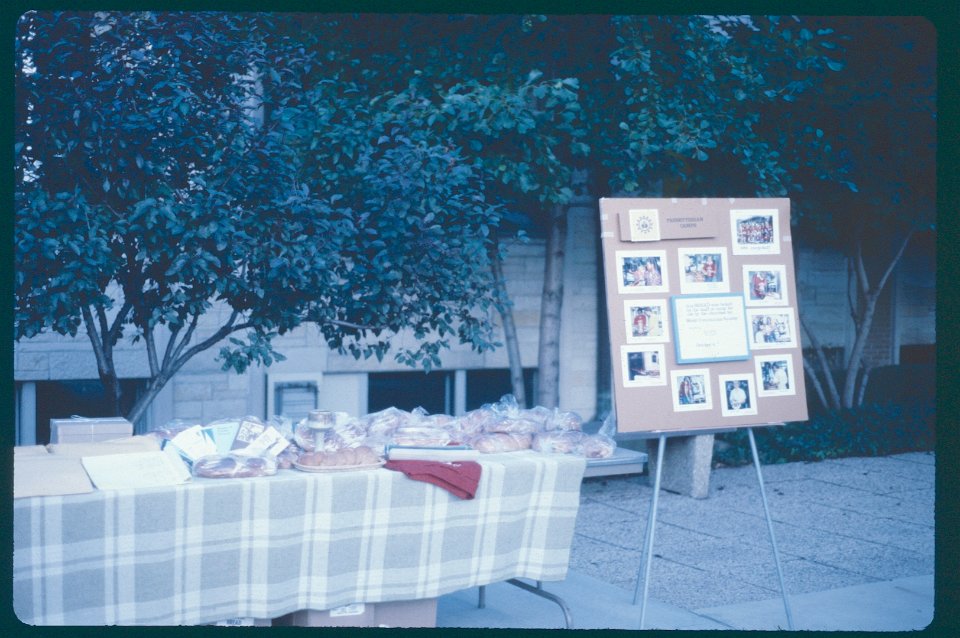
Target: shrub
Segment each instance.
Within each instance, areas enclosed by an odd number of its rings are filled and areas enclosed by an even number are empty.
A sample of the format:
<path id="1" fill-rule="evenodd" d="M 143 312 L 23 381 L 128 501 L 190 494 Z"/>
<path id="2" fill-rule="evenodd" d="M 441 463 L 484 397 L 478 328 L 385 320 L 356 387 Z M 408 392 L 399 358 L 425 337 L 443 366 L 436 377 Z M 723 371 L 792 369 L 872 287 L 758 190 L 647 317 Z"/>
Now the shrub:
<path id="1" fill-rule="evenodd" d="M 779 426 L 756 428 L 754 433 L 761 464 L 771 464 L 798 461 L 811 461 L 852 456 L 879 456 L 914 451 L 933 450 L 935 443 L 935 403 L 931 398 L 921 401 L 902 403 L 869 403 L 858 408 L 814 415 L 807 422 L 794 422 Z M 714 466 L 744 465 L 752 462 L 748 434 L 744 428 L 715 436 Z"/>

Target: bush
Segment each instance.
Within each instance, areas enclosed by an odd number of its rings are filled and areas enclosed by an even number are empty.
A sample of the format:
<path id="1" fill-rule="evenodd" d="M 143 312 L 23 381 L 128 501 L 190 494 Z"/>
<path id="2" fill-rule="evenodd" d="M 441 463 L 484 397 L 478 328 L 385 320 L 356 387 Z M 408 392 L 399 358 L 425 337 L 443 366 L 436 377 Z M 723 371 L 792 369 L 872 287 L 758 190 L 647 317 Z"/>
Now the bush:
<path id="1" fill-rule="evenodd" d="M 813 461 L 852 456 L 879 456 L 914 451 L 933 450 L 935 443 L 935 402 L 931 399 L 906 403 L 869 403 L 858 408 L 815 415 L 809 421 L 788 423 L 783 426 L 767 426 L 755 429 L 754 433 L 761 464 L 771 464 L 798 461 Z M 715 436 L 714 466 L 729 466 L 749 464 L 753 461 L 745 428 Z"/>

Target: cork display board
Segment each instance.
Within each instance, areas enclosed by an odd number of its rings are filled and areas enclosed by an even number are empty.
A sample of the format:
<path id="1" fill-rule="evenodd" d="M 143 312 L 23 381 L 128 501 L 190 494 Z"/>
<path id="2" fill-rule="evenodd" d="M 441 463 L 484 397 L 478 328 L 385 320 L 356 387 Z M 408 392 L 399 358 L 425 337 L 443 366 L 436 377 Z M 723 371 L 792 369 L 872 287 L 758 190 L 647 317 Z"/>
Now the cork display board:
<path id="1" fill-rule="evenodd" d="M 807 412 L 790 222 L 790 200 L 783 198 L 707 198 L 703 199 L 605 198 L 600 200 L 600 226 L 618 431 L 622 433 L 677 433 L 806 421 Z"/>

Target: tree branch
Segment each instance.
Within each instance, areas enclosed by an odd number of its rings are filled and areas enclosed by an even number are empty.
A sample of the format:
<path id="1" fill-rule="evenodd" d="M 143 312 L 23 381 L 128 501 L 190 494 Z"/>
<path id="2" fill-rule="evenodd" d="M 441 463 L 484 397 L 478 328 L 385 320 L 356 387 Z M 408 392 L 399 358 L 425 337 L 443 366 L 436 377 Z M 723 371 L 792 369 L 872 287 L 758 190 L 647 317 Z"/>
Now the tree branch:
<path id="1" fill-rule="evenodd" d="M 883 289 L 892 273 L 901 259 L 914 233 L 914 229 L 910 229 L 904 237 L 895 255 L 892 259 L 877 285 L 876 289 L 878 296 Z"/>
<path id="2" fill-rule="evenodd" d="M 151 377 L 156 377 L 160 372 L 155 341 L 153 328 L 146 324 L 143 328 L 143 333 L 146 346 L 147 356 Z"/>
<path id="3" fill-rule="evenodd" d="M 800 322 L 803 329 L 810 339 L 811 345 L 820 365 L 826 386 L 829 391 L 829 397 L 830 403 L 826 405 L 834 410 L 840 407 L 840 395 L 836 387 L 831 370 L 824 351 L 823 347 L 805 321 L 801 318 Z"/>
<path id="4" fill-rule="evenodd" d="M 806 357 L 803 357 L 803 363 L 804 367 L 820 401 L 822 406 L 826 409 L 830 409 L 830 405 L 827 401 L 822 385 L 816 373 L 816 370 Z"/>
<path id="5" fill-rule="evenodd" d="M 97 330 L 97 326 L 89 306 L 83 304 L 81 311 L 87 331 L 88 337 L 91 342 L 97 362 L 98 369 L 102 375 L 109 367 L 105 357 L 105 352 L 103 346 L 103 340 Z"/>

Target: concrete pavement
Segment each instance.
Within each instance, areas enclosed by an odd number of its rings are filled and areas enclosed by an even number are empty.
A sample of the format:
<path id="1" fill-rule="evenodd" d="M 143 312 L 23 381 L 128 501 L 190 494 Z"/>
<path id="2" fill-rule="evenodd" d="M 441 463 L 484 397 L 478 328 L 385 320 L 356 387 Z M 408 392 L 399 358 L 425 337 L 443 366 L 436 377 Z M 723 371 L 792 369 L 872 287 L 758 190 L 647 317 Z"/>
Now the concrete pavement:
<path id="1" fill-rule="evenodd" d="M 762 470 L 795 630 L 899 631 L 921 629 L 933 621 L 935 455 L 931 452 L 763 466 Z M 660 497 L 645 622 L 645 629 L 786 629 L 787 623 L 755 470 L 749 467 L 714 469 L 708 499 L 695 499 L 663 491 Z M 632 475 L 585 479 L 566 581 L 543 583 L 544 589 L 562 597 L 570 609 L 574 628 L 639 629 L 639 608 L 633 601 L 652 489 L 646 476 Z M 438 606 L 438 627 L 564 627 L 563 614 L 557 605 L 504 583 L 488 586 L 485 609 L 477 609 L 477 589 L 441 597 Z"/>

